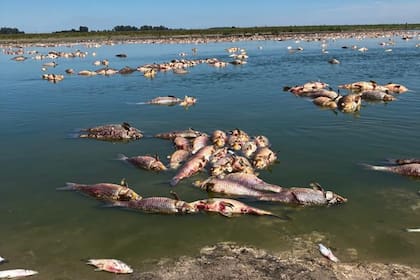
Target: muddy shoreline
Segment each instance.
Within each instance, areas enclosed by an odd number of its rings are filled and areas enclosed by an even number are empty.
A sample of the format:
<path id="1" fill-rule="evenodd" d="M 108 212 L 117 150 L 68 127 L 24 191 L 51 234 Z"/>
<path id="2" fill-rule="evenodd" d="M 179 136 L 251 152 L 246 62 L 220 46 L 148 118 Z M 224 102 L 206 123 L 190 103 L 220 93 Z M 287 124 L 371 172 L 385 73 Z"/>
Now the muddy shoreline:
<path id="1" fill-rule="evenodd" d="M 291 250 L 274 253 L 270 253 L 264 250 L 253 247 L 243 246 L 230 242 L 225 242 L 202 248 L 197 256 L 183 256 L 176 259 L 163 259 L 157 262 L 153 270 L 142 272 L 136 272 L 128 279 L 137 280 L 177 280 L 194 279 L 198 280 L 217 279 L 286 279 L 312 279 L 316 280 L 327 279 L 374 279 L 391 280 L 399 279 L 410 280 L 419 279 L 420 269 L 400 264 L 384 263 L 365 263 L 357 259 L 357 252 L 350 249 L 344 253 L 353 261 L 334 263 L 323 257 L 317 250 L 317 244 L 313 241 L 295 237 Z"/>

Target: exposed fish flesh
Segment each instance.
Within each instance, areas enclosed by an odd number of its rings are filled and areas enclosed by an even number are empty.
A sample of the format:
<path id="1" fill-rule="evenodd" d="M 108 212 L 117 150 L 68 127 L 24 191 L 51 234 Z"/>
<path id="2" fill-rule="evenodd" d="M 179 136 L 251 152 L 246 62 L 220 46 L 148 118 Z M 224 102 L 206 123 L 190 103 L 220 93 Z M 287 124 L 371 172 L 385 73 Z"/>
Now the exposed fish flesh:
<path id="1" fill-rule="evenodd" d="M 12 270 L 8 270 L 0 271 L 0 279 L 11 279 L 15 278 L 31 276 L 37 274 L 38 274 L 38 272 L 33 270 L 21 269 L 10 269 Z"/>
<path id="2" fill-rule="evenodd" d="M 326 247 L 322 244 L 318 244 L 319 246 L 319 250 L 322 255 L 328 259 L 334 262 L 339 262 L 338 258 L 334 255 L 330 249 Z"/>
<path id="3" fill-rule="evenodd" d="M 225 132 L 220 130 L 215 130 L 212 134 L 211 141 L 212 139 L 212 142 L 216 147 L 221 148 L 225 146 L 227 140 L 227 136 Z"/>
<path id="4" fill-rule="evenodd" d="M 108 183 L 100 183 L 91 185 L 71 183 L 66 183 L 66 186 L 56 189 L 59 190 L 76 190 L 93 197 L 99 200 L 110 201 L 122 201 L 135 200 L 139 200 L 143 198 L 127 186 Z"/>
<path id="5" fill-rule="evenodd" d="M 191 138 L 195 138 L 203 134 L 202 132 L 194 130 L 190 128 L 186 130 L 177 131 L 173 131 L 164 133 L 160 133 L 155 135 L 156 138 L 169 139 L 174 139 L 177 137 Z"/>
<path id="6" fill-rule="evenodd" d="M 165 105 L 170 106 L 178 104 L 183 100 L 179 98 L 171 95 L 167 95 L 169 96 L 161 97 L 157 97 L 151 100 L 146 102 L 146 104 Z"/>
<path id="7" fill-rule="evenodd" d="M 230 217 L 234 214 L 242 214 L 261 215 L 265 215 L 276 216 L 271 212 L 256 208 L 252 207 L 241 202 L 236 200 L 223 198 L 212 198 L 210 199 L 200 200 L 189 203 L 198 210 L 209 212 L 216 212 L 226 217 Z"/>
<path id="8" fill-rule="evenodd" d="M 92 265 L 96 267 L 95 271 L 105 271 L 113 273 L 124 274 L 128 274 L 133 272 L 133 269 L 122 261 L 114 259 L 90 259 L 86 261 L 88 265 Z"/>
<path id="9" fill-rule="evenodd" d="M 225 176 L 224 179 L 227 180 L 239 183 L 249 188 L 260 191 L 268 191 L 277 193 L 282 192 L 284 188 L 280 186 L 272 184 L 270 184 L 257 177 L 257 176 L 253 174 L 238 172 L 240 173 L 232 173 Z"/>
<path id="10" fill-rule="evenodd" d="M 190 158 L 179 170 L 175 176 L 171 179 L 170 184 L 172 187 L 177 185 L 182 179 L 188 178 L 200 171 L 204 169 L 213 153 L 214 153 L 215 149 L 213 145 L 209 145 L 200 149 L 197 153 Z"/>
<path id="11" fill-rule="evenodd" d="M 101 126 L 81 130 L 80 138 L 92 138 L 100 140 L 118 141 L 125 140 L 134 140 L 142 138 L 143 136 L 141 132 L 127 123 L 120 124 L 112 124 Z"/>
<path id="12" fill-rule="evenodd" d="M 121 160 L 126 161 L 132 164 L 137 167 L 147 170 L 158 171 L 162 171 L 167 170 L 166 166 L 161 162 L 157 156 L 142 156 L 128 157 L 120 153 L 119 158 Z"/>
<path id="13" fill-rule="evenodd" d="M 140 211 L 148 213 L 169 214 L 182 214 L 193 213 L 197 211 L 188 203 L 184 201 L 180 200 L 173 199 L 165 197 L 147 197 L 149 198 L 144 198 L 140 200 L 124 201 L 113 201 L 112 205 Z"/>
<path id="14" fill-rule="evenodd" d="M 406 163 L 408 164 L 404 164 L 395 166 L 382 166 L 364 165 L 370 169 L 374 170 L 383 171 L 400 174 L 401 175 L 409 176 L 420 177 L 420 163 Z"/>

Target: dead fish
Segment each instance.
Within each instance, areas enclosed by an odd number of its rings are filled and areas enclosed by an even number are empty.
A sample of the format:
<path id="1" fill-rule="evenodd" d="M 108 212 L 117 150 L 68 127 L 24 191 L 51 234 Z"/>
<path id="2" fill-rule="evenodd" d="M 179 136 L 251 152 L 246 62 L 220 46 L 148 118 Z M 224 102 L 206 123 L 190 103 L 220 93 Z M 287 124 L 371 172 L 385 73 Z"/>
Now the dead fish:
<path id="1" fill-rule="evenodd" d="M 191 153 L 193 154 L 197 153 L 200 149 L 208 145 L 209 139 L 208 135 L 206 134 L 204 134 L 197 137 L 193 140 Z"/>
<path id="2" fill-rule="evenodd" d="M 8 261 L 4 258 L 0 256 L 0 264 L 4 262 L 6 262 Z"/>
<path id="3" fill-rule="evenodd" d="M 195 138 L 203 134 L 202 132 L 194 130 L 191 128 L 190 128 L 186 130 L 177 131 L 173 131 L 164 133 L 160 133 L 155 135 L 156 138 L 167 139 L 174 139 L 177 137 L 191 138 Z"/>
<path id="4" fill-rule="evenodd" d="M 399 84 L 391 83 L 390 83 L 383 86 L 385 87 L 390 91 L 394 93 L 399 93 L 397 94 L 403 93 L 409 90 L 404 86 Z"/>
<path id="5" fill-rule="evenodd" d="M 420 232 L 420 228 L 407 228 L 406 231 L 412 233 L 419 233 Z"/>
<path id="6" fill-rule="evenodd" d="M 276 153 L 269 148 L 268 147 L 264 147 L 259 149 L 258 149 L 254 155 L 253 162 L 252 161 L 253 165 L 256 169 L 262 169 L 266 168 L 271 165 L 277 161 L 277 157 Z"/>
<path id="7" fill-rule="evenodd" d="M 196 181 L 193 185 L 209 192 L 220 193 L 228 195 L 243 196 L 256 197 L 260 197 L 264 195 L 264 193 L 247 187 L 237 182 L 232 181 L 223 179 L 219 179 L 214 177 L 211 177 L 203 181 Z"/>
<path id="8" fill-rule="evenodd" d="M 245 131 L 239 129 L 235 129 L 231 131 L 229 131 L 228 140 L 228 145 L 234 150 L 241 150 L 243 144 L 250 141 L 250 137 L 249 136 Z"/>
<path id="9" fill-rule="evenodd" d="M 158 171 L 162 171 L 167 170 L 166 166 L 159 160 L 158 156 L 147 156 L 149 155 L 142 156 L 128 157 L 120 153 L 118 157 L 120 161 L 121 160 L 128 162 L 132 164 L 137 167 L 147 170 Z"/>
<path id="10" fill-rule="evenodd" d="M 358 94 L 351 94 L 343 96 L 337 100 L 337 106 L 342 112 L 346 112 L 347 113 L 359 111 L 361 106 L 361 96 Z"/>
<path id="11" fill-rule="evenodd" d="M 96 267 L 95 271 L 105 271 L 113 273 L 124 274 L 128 274 L 133 272 L 133 269 L 125 263 L 119 260 L 115 259 L 89 259 L 86 264 L 95 266 Z"/>
<path id="12" fill-rule="evenodd" d="M 280 202 L 289 204 L 306 205 L 332 205 L 341 204 L 347 202 L 347 199 L 341 196 L 330 191 L 325 191 L 319 184 L 315 183 L 311 183 L 312 188 L 304 188 L 300 187 L 284 188 L 280 193 L 272 194 L 267 194 L 258 198 L 259 200 L 264 201 Z"/>
<path id="13" fill-rule="evenodd" d="M 179 170 L 175 176 L 171 179 L 170 184 L 173 187 L 177 185 L 182 179 L 188 178 L 200 171 L 204 169 L 210 158 L 215 150 L 214 146 L 210 145 L 202 148 L 185 163 Z"/>
<path id="14" fill-rule="evenodd" d="M 67 182 L 65 187 L 57 188 L 57 190 L 76 190 L 95 198 L 99 200 L 108 201 L 120 201 L 139 200 L 143 198 L 127 186 L 124 179 L 123 179 L 121 183 L 122 185 L 113 184 L 109 183 L 100 183 L 91 185 L 83 184 L 71 183 Z"/>
<path id="15" fill-rule="evenodd" d="M 176 149 L 180 149 L 188 151 L 192 150 L 191 149 L 191 144 L 188 138 L 177 136 L 179 137 L 174 138 L 173 140 L 174 146 L 175 144 Z"/>
<path id="16" fill-rule="evenodd" d="M 363 91 L 361 94 L 361 98 L 365 100 L 378 100 L 387 101 L 391 101 L 395 100 L 395 97 L 383 91 L 373 90 L 375 91 Z"/>
<path id="17" fill-rule="evenodd" d="M 173 153 L 173 154 L 169 156 L 169 161 L 170 159 L 169 165 L 170 169 L 178 169 L 181 164 L 182 163 L 186 161 L 190 155 L 190 152 L 186 150 L 178 150 Z"/>
<path id="18" fill-rule="evenodd" d="M 223 148 L 219 148 L 213 153 L 211 158 L 210 159 L 210 163 L 213 164 L 214 164 L 221 159 L 225 157 L 229 154 L 233 154 L 233 152 L 227 149 L 229 148 L 225 147 Z"/>
<path id="19" fill-rule="evenodd" d="M 242 148 L 242 152 L 245 157 L 250 158 L 251 158 L 253 154 L 257 151 L 258 147 L 255 141 L 251 141 L 244 143 L 241 148 Z"/>
<path id="20" fill-rule="evenodd" d="M 225 132 L 220 130 L 215 130 L 212 134 L 211 138 L 212 142 L 216 147 L 221 148 L 225 146 L 227 140 L 227 136 Z"/>
<path id="21" fill-rule="evenodd" d="M 271 146 L 269 140 L 266 136 L 260 135 L 254 137 L 254 141 L 258 148 L 269 147 Z"/>
<path id="22" fill-rule="evenodd" d="M 78 136 L 81 138 L 89 138 L 101 140 L 115 141 L 134 140 L 140 139 L 144 136 L 139 130 L 133 127 L 125 122 L 121 124 L 112 124 L 95 127 L 82 130 L 82 133 Z"/>
<path id="23" fill-rule="evenodd" d="M 119 70 L 118 73 L 124 75 L 130 74 L 136 71 L 136 69 L 134 68 L 128 67 L 130 66 L 125 66 L 125 67 Z"/>
<path id="24" fill-rule="evenodd" d="M 0 271 L 0 279 L 8 279 L 24 277 L 30 276 L 38 274 L 38 272 L 33 270 L 21 269 L 12 269 L 10 270 L 6 270 Z"/>
<path id="25" fill-rule="evenodd" d="M 283 191 L 284 188 L 280 186 L 268 183 L 259 178 L 254 174 L 244 173 L 240 172 L 242 173 L 232 173 L 225 176 L 224 179 L 227 180 L 239 183 L 249 188 L 260 191 L 266 191 L 278 193 L 282 191 Z"/>
<path id="26" fill-rule="evenodd" d="M 348 84 L 339 85 L 339 88 L 343 88 L 355 91 L 360 91 L 375 90 L 377 86 L 377 83 L 374 81 L 368 81 L 370 82 L 363 81 L 359 81 L 357 82 L 356 82 Z"/>
<path id="27" fill-rule="evenodd" d="M 334 262 L 339 262 L 338 258 L 334 255 L 330 249 L 326 247 L 322 244 L 320 242 L 319 246 L 319 250 L 322 255 L 328 259 Z"/>
<path id="28" fill-rule="evenodd" d="M 210 199 L 200 200 L 189 203 L 198 210 L 209 212 L 216 212 L 224 216 L 230 217 L 235 214 L 241 214 L 262 215 L 277 216 L 271 212 L 256 208 L 250 206 L 246 204 L 236 200 L 223 198 L 212 198 Z"/>
<path id="29" fill-rule="evenodd" d="M 372 170 L 384 171 L 398 174 L 408 176 L 420 177 L 420 163 L 409 163 L 407 164 L 400 165 L 394 166 L 377 166 L 369 165 L 365 164 L 366 167 Z"/>
<path id="30" fill-rule="evenodd" d="M 149 101 L 145 102 L 146 104 L 165 105 L 170 106 L 178 104 L 182 101 L 180 98 L 170 95 L 169 95 L 165 97 L 157 97 Z"/>
<path id="31" fill-rule="evenodd" d="M 148 197 L 140 200 L 124 201 L 113 201 L 112 206 L 122 207 L 130 209 L 137 210 L 148 213 L 167 214 L 185 214 L 198 212 L 190 204 L 186 202 L 181 200 L 164 197 Z"/>
<path id="32" fill-rule="evenodd" d="M 10 60 L 19 61 L 23 61 L 27 59 L 27 57 L 20 55 L 15 57 L 14 57 Z"/>
<path id="33" fill-rule="evenodd" d="M 332 109 L 336 109 L 337 107 L 337 103 L 332 99 L 328 97 L 321 96 L 316 98 L 313 101 L 314 104 L 321 107 L 324 107 Z"/>

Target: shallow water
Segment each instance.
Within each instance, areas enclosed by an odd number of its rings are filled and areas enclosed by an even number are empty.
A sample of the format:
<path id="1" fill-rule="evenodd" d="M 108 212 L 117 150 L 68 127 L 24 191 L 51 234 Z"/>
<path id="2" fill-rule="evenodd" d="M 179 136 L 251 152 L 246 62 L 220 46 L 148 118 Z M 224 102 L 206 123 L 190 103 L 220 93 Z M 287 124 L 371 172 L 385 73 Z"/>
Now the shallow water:
<path id="1" fill-rule="evenodd" d="M 217 69 L 204 64 L 189 69 L 189 74 L 158 73 L 154 80 L 146 79 L 137 72 L 127 75 L 85 77 L 66 75 L 64 81 L 54 84 L 41 79 L 41 65 L 46 62 L 29 59 L 23 62 L 13 62 L 10 56 L 0 55 L 0 122 L 2 129 L 0 140 L 1 151 L 0 218 L 0 255 L 11 259 L 1 269 L 24 267 L 40 271 L 39 279 L 115 279 L 112 275 L 92 272 L 93 268 L 83 265 L 81 259 L 110 257 L 122 259 L 133 266 L 141 268 L 156 259 L 197 253 L 199 248 L 220 241 L 234 241 L 273 250 L 287 249 L 288 245 L 279 237 L 306 234 L 316 231 L 325 235 L 327 243 L 335 248 L 338 256 L 347 248 L 356 248 L 360 261 L 382 261 L 417 265 L 420 257 L 420 240 L 417 234 L 403 231 L 408 227 L 419 227 L 420 212 L 419 181 L 392 174 L 366 170 L 360 163 L 381 164 L 388 158 L 419 157 L 420 117 L 419 48 L 415 48 L 416 40 L 404 41 L 397 37 L 392 53 L 379 46 L 380 39 L 357 41 L 348 39 L 329 42 L 329 54 L 321 54 L 319 42 L 302 42 L 303 52 L 290 54 L 285 47 L 298 45 L 291 41 L 212 43 L 200 45 L 177 44 L 104 46 L 97 49 L 87 49 L 83 46 L 55 48 L 67 51 L 80 50 L 98 53 L 96 57 L 57 60 L 59 65 L 47 73 L 64 73 L 65 69 L 96 69 L 92 61 L 108 58 L 112 67 L 119 69 L 127 65 L 133 67 L 148 63 L 169 61 L 178 57 L 179 52 L 191 53 L 191 48 L 198 47 L 196 58 L 218 57 L 223 60 L 230 60 L 225 48 L 235 46 L 245 48 L 249 55 L 248 64 Z M 156 174 L 134 168 L 115 160 L 120 152 L 127 155 L 158 154 L 163 159 L 174 150 L 170 142 L 150 137 L 124 144 L 72 138 L 79 128 L 128 121 L 149 136 L 162 132 L 191 127 L 209 133 L 216 129 L 229 130 L 239 127 L 252 135 L 267 135 L 281 162 L 260 173 L 260 177 L 269 182 L 287 186 L 307 186 L 312 180 L 348 198 L 348 203 L 339 207 L 317 208 L 294 208 L 272 203 L 251 203 L 261 208 L 290 216 L 292 220 L 286 222 L 268 217 L 240 217 L 229 219 L 215 215 L 169 216 L 151 215 L 103 207 L 101 203 L 77 193 L 55 191 L 67 182 L 93 183 L 102 182 L 118 182 L 124 176 L 131 187 L 144 196 L 169 196 L 169 181 L 174 172 Z M 365 103 L 358 114 L 336 113 L 316 107 L 309 101 L 282 91 L 283 86 L 301 84 L 312 80 L 322 80 L 336 89 L 339 84 L 372 79 L 383 85 L 390 81 L 406 85 L 411 90 L 389 103 Z M 179 106 L 165 107 L 132 104 L 165 95 L 196 95 L 198 103 L 187 110 Z M 203 175 L 179 183 L 175 190 L 182 199 L 189 201 L 207 197 L 206 193 L 191 186 L 191 181 Z M 369 47 L 368 52 L 362 53 L 340 47 L 353 44 Z M 331 65 L 326 62 L 332 57 L 339 59 L 341 64 Z M 125 53 L 129 56 L 123 60 L 114 56 L 118 53 Z M 39 48 L 39 52 L 46 53 L 51 49 Z"/>

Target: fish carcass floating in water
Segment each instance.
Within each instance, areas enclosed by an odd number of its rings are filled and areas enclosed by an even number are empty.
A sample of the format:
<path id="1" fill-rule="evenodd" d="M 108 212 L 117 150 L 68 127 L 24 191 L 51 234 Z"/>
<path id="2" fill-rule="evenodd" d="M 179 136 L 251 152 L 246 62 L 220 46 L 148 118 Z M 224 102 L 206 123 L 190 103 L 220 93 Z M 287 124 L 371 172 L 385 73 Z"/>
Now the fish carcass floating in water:
<path id="1" fill-rule="evenodd" d="M 59 190 L 72 190 L 79 191 L 90 196 L 95 198 L 99 200 L 108 201 L 122 201 L 139 200 L 143 198 L 126 185 L 124 178 L 120 185 L 108 183 L 101 183 L 89 185 L 88 184 L 66 183 L 66 186 L 56 189 Z"/>
<path id="2" fill-rule="evenodd" d="M 169 156 L 169 168 L 174 170 L 179 168 L 181 164 L 185 162 L 188 158 L 190 156 L 190 152 L 186 150 L 180 149 L 181 150 L 177 150 Z"/>
<path id="3" fill-rule="evenodd" d="M 335 100 L 328 97 L 322 96 L 315 98 L 312 102 L 316 105 L 322 107 L 333 109 L 335 109 L 337 108 L 337 104 Z"/>
<path id="4" fill-rule="evenodd" d="M 408 163 L 404 164 L 401 164 L 393 166 L 384 166 L 364 165 L 368 168 L 372 170 L 383 171 L 394 173 L 407 176 L 420 177 L 420 163 Z"/>
<path id="5" fill-rule="evenodd" d="M 213 177 L 209 177 L 209 178 L 203 181 L 198 181 L 194 182 L 194 186 L 198 187 L 209 192 L 219 193 L 229 195 L 249 197 L 261 197 L 267 194 L 264 192 L 249 188 L 240 183 L 233 181 Z"/>
<path id="6" fill-rule="evenodd" d="M 133 269 L 122 261 L 115 259 L 90 259 L 86 261 L 88 265 L 92 265 L 96 267 L 95 271 L 105 271 L 113 273 L 122 274 L 128 274 L 133 272 Z"/>
<path id="7" fill-rule="evenodd" d="M 365 100 L 370 100 L 387 101 L 391 101 L 395 100 L 395 98 L 394 96 L 383 91 L 374 90 L 372 91 L 365 91 L 361 92 L 361 98 Z"/>
<path id="8" fill-rule="evenodd" d="M 280 202 L 283 203 L 301 205 L 332 205 L 341 204 L 347 202 L 347 199 L 341 196 L 330 191 L 325 191 L 320 185 L 316 183 L 311 183 L 312 188 L 304 188 L 300 187 L 284 188 L 283 192 L 272 194 L 266 194 L 257 198 L 259 199 L 257 200 L 264 201 Z"/>
<path id="9" fill-rule="evenodd" d="M 235 173 L 232 173 L 225 176 L 224 179 L 229 181 L 236 182 L 244 186 L 258 191 L 262 191 L 278 193 L 283 192 L 284 188 L 280 186 L 268 183 L 259 178 L 254 174 L 239 172 Z"/>
<path id="10" fill-rule="evenodd" d="M 179 170 L 173 178 L 171 179 L 170 184 L 173 187 L 177 185 L 182 179 L 188 178 L 195 174 L 204 169 L 213 153 L 216 151 L 213 145 L 209 145 L 202 148 L 194 155 L 189 159 L 184 164 Z"/>
<path id="11" fill-rule="evenodd" d="M 147 170 L 158 171 L 162 171 L 167 170 L 166 166 L 161 162 L 157 156 L 147 156 L 149 155 L 142 156 L 128 157 L 122 154 L 120 154 L 118 159 L 128 162 L 137 167 Z"/>
<path id="12" fill-rule="evenodd" d="M 197 102 L 197 98 L 190 96 L 185 96 L 183 100 L 179 103 L 179 105 L 185 107 L 189 107 L 193 105 Z"/>
<path id="13" fill-rule="evenodd" d="M 165 214 L 185 214 L 194 213 L 198 211 L 187 202 L 178 199 L 174 199 L 166 197 L 148 197 L 140 200 L 122 201 L 117 201 L 111 202 L 113 206 L 122 207 L 130 209 L 136 210 L 148 213 Z"/>
<path id="14" fill-rule="evenodd" d="M 277 216 L 271 212 L 256 208 L 252 207 L 241 202 L 236 200 L 223 198 L 210 198 L 212 199 L 207 199 L 195 201 L 190 203 L 195 209 L 207 212 L 216 212 L 224 216 L 229 217 L 235 214 L 243 214 L 257 215 L 261 216 L 262 215 Z"/>
<path id="15" fill-rule="evenodd" d="M 361 104 L 361 96 L 358 94 L 349 94 L 344 96 L 343 96 L 337 100 L 337 105 L 338 109 L 342 111 L 342 112 L 349 113 L 355 112 L 360 110 Z"/>
<path id="16" fill-rule="evenodd" d="M 253 162 L 252 160 L 253 166 L 257 169 L 263 169 L 273 164 L 277 161 L 277 157 L 276 153 L 269 148 L 268 147 L 264 147 L 259 149 L 254 153 Z"/>
<path id="17" fill-rule="evenodd" d="M 203 133 L 199 131 L 197 131 L 191 128 L 190 128 L 186 130 L 176 131 L 174 131 L 156 134 L 155 136 L 156 138 L 167 139 L 173 140 L 174 139 L 177 137 L 191 138 L 195 138 L 201 135 L 203 135 Z"/>
<path id="18" fill-rule="evenodd" d="M 7 261 L 6 260 L 6 259 L 0 256 L 0 264 Z"/>
<path id="19" fill-rule="evenodd" d="M 337 257 L 334 255 L 330 249 L 326 247 L 322 244 L 318 244 L 319 246 L 319 250 L 322 255 L 328 259 L 334 262 L 338 262 L 339 261 Z"/>
<path id="20" fill-rule="evenodd" d="M 116 141 L 122 141 L 142 139 L 143 135 L 139 130 L 133 127 L 125 122 L 121 124 L 112 124 L 100 126 L 95 127 L 81 130 L 80 138 L 89 138 L 101 140 Z"/>
<path id="21" fill-rule="evenodd" d="M 183 100 L 179 98 L 171 95 L 167 95 L 169 96 L 161 97 L 157 97 L 149 101 L 145 102 L 147 104 L 163 105 L 172 106 L 178 104 Z"/>
<path id="22" fill-rule="evenodd" d="M 300 95 L 319 90 L 324 89 L 329 86 L 327 83 L 321 82 L 315 81 L 317 82 L 308 82 L 302 85 L 298 85 L 294 87 L 284 87 L 284 91 L 289 91 L 297 95 Z"/>
<path id="23" fill-rule="evenodd" d="M 404 86 L 400 84 L 390 83 L 388 85 L 387 83 L 384 87 L 388 89 L 390 92 L 399 94 L 408 91 L 408 89 Z"/>
<path id="24" fill-rule="evenodd" d="M 10 269 L 12 270 L 8 270 L 0 271 L 0 279 L 10 279 L 24 277 L 30 276 L 38 274 L 38 272 L 33 270 L 21 269 Z"/>

